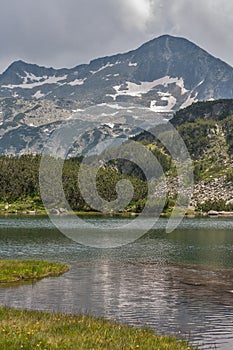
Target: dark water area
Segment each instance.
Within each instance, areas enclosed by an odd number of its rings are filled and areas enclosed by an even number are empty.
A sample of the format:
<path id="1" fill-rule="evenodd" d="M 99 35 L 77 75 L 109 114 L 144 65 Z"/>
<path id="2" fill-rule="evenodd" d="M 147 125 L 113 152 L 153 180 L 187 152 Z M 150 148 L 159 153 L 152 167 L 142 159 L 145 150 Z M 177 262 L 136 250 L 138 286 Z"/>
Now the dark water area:
<path id="1" fill-rule="evenodd" d="M 72 241 L 59 232 L 46 217 L 0 217 L 0 259 L 38 259 L 64 261 L 71 265 L 69 272 L 58 278 L 49 278 L 33 284 L 7 288 L 0 288 L 0 304 L 20 308 L 60 311 L 71 313 L 85 313 L 117 320 L 124 323 L 140 326 L 149 326 L 160 334 L 170 334 L 186 338 L 203 349 L 215 348 L 223 350 L 231 350 L 233 346 L 233 220 L 220 218 L 200 219 L 185 219 L 174 232 L 169 234 L 165 233 L 166 219 L 161 219 L 153 230 L 133 243 L 114 249 L 99 249 L 87 247 Z M 97 225 L 113 225 L 126 218 L 88 218 Z"/>

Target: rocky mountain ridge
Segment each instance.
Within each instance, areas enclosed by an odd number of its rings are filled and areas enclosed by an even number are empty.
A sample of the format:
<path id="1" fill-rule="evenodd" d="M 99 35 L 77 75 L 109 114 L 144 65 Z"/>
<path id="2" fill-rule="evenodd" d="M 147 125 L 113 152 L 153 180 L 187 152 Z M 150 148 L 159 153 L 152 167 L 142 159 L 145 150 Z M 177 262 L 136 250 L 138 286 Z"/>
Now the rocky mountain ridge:
<path id="1" fill-rule="evenodd" d="M 91 106 L 96 106 L 101 117 L 106 115 L 105 122 L 109 128 L 101 131 L 101 135 L 95 139 L 91 137 L 92 143 L 118 134 L 109 125 L 121 123 L 117 118 L 117 111 L 122 109 L 122 103 L 131 106 L 139 106 L 154 113 L 154 124 L 161 118 L 171 118 L 177 110 L 182 117 L 182 109 L 188 121 L 190 117 L 186 111 L 186 107 L 197 101 L 221 98 L 233 98 L 233 68 L 208 53 L 186 39 L 163 35 L 144 44 L 137 49 L 125 53 L 93 60 L 88 64 L 80 65 L 71 69 L 57 69 L 42 67 L 21 61 L 17 61 L 10 65 L 6 71 L 0 75 L 0 154 L 7 154 L 18 155 L 26 153 L 36 153 L 40 152 L 46 139 L 50 136 L 53 131 L 59 128 L 62 122 L 74 118 L 75 114 L 81 112 Z M 111 109 L 111 116 L 106 112 L 106 108 Z M 84 152 L 86 145 L 78 150 Z M 178 120 L 176 116 L 174 120 Z"/>
<path id="2" fill-rule="evenodd" d="M 13 62 L 0 76 L 0 97 L 10 97 L 32 99 L 45 99 L 52 100 L 62 98 L 77 101 L 80 108 L 102 103 L 123 102 L 142 105 L 158 113 L 171 113 L 187 106 L 196 101 L 223 98 L 233 98 L 233 68 L 219 59 L 215 58 L 199 47 L 186 39 L 163 35 L 144 44 L 137 49 L 122 54 L 96 59 L 87 64 L 80 65 L 70 69 L 57 69 L 42 67 L 20 61 Z"/>

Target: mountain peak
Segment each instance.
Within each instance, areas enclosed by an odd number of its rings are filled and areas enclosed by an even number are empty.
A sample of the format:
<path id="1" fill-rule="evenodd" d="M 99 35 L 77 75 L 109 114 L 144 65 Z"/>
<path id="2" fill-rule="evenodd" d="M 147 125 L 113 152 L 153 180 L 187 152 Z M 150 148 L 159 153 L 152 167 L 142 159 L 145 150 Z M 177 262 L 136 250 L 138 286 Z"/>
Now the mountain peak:
<path id="1" fill-rule="evenodd" d="M 8 67 L 5 72 L 9 70 L 16 70 L 27 66 L 31 64 L 24 62 L 26 61 L 21 60 L 17 60 L 13 62 L 12 62 Z"/>
<path id="2" fill-rule="evenodd" d="M 147 42 L 141 45 L 138 49 L 147 48 L 149 47 L 153 48 L 158 47 L 161 51 L 168 50 L 173 50 L 171 51 L 181 50 L 185 48 L 194 48 L 199 51 L 207 52 L 198 46 L 198 45 L 187 39 L 182 37 L 173 36 L 168 34 L 165 34 L 158 37 L 154 38 Z"/>
<path id="3" fill-rule="evenodd" d="M 180 41 L 183 40 L 189 42 L 191 42 L 188 39 L 181 37 L 174 36 L 169 34 L 165 34 L 161 35 L 157 37 L 156 37 L 149 41 L 167 41 L 165 40 L 178 41 L 176 40 Z"/>
<path id="4" fill-rule="evenodd" d="M 16 71 L 14 70 L 29 69 L 27 70 L 36 69 L 50 69 L 52 68 L 47 68 L 43 66 L 40 66 L 34 63 L 29 63 L 22 60 L 17 60 L 11 63 L 3 74 L 7 71 L 11 70 Z"/>
<path id="5" fill-rule="evenodd" d="M 187 106 L 196 101 L 223 98 L 233 98 L 233 68 L 222 61 L 217 59 L 201 48 L 187 39 L 164 34 L 145 43 L 135 50 L 120 54 L 95 59 L 88 64 L 77 66 L 71 69 L 60 69 L 46 68 L 19 60 L 12 63 L 0 77 L 0 97 L 12 97 L 49 99 L 62 98 L 80 101 L 80 105 L 87 106 L 100 103 L 125 102 L 140 104 L 157 112 L 170 113 Z"/>

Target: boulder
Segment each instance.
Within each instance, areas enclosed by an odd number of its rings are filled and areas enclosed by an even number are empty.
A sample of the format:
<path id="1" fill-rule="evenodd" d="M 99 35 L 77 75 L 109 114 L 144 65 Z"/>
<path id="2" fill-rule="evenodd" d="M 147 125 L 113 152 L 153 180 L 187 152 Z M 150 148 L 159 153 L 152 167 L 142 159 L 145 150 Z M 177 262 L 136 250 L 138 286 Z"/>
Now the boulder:
<path id="1" fill-rule="evenodd" d="M 210 210 L 208 213 L 209 216 L 218 216 L 219 214 L 219 212 L 218 211 Z"/>
<path id="2" fill-rule="evenodd" d="M 50 214 L 55 215 L 59 215 L 60 213 L 58 209 L 53 208 L 50 210 Z"/>

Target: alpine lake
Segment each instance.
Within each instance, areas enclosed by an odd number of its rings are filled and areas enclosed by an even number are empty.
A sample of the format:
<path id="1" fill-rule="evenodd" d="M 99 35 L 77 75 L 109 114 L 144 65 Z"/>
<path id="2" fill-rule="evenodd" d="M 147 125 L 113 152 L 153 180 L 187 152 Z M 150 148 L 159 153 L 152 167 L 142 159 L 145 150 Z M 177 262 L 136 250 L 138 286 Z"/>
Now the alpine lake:
<path id="1" fill-rule="evenodd" d="M 0 304 L 16 308 L 24 308 L 36 310 L 62 311 L 68 313 L 83 313 L 115 320 L 125 324 L 150 327 L 158 334 L 168 334 L 187 339 L 201 349 L 233 350 L 233 218 L 202 218 L 184 219 L 172 233 L 166 233 L 167 219 L 161 218 L 152 230 L 134 242 L 117 248 L 94 248 L 82 245 L 69 239 L 58 230 L 46 216 L 15 216 L 0 216 L 0 259 L 35 259 L 66 262 L 71 267 L 69 272 L 57 278 L 47 278 L 37 282 L 0 287 Z M 115 217 L 94 216 L 85 218 L 94 225 L 117 225 L 134 219 Z M 150 218 L 142 218 L 142 225 L 144 220 L 153 220 Z"/>

